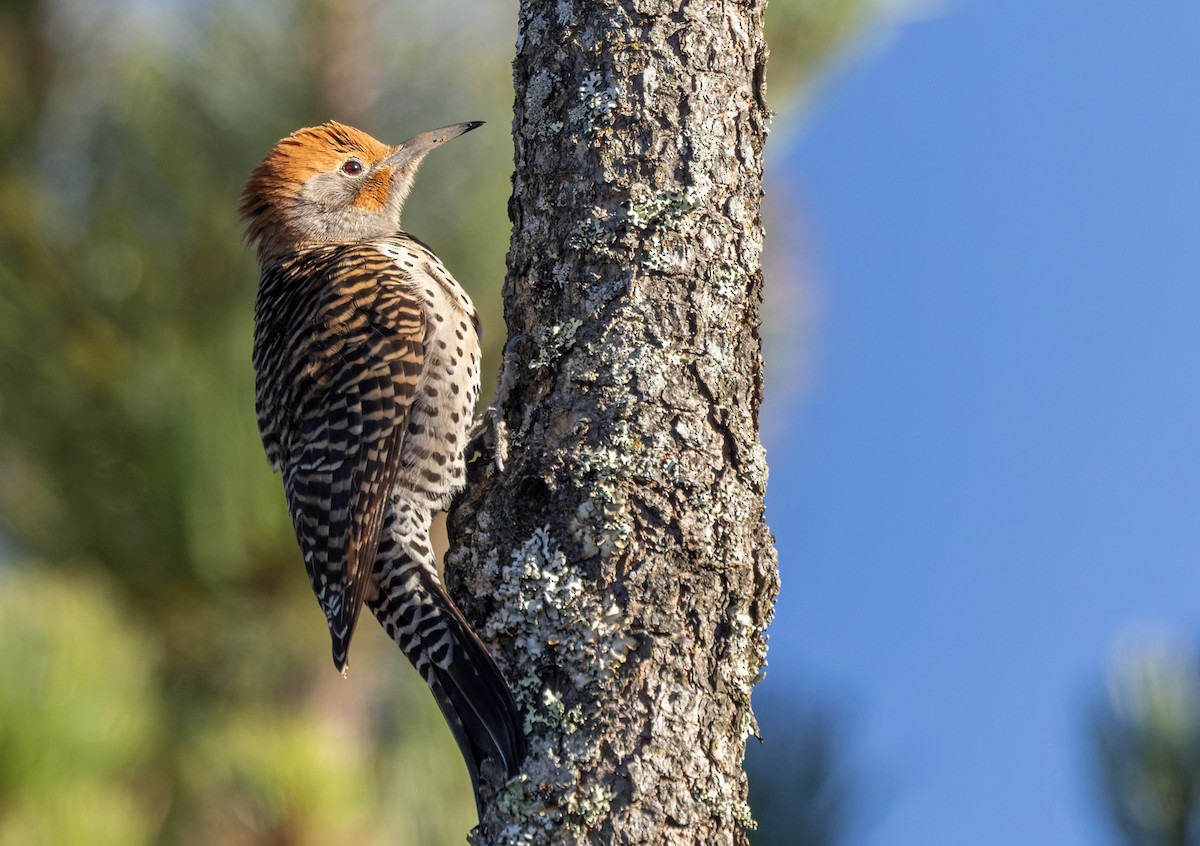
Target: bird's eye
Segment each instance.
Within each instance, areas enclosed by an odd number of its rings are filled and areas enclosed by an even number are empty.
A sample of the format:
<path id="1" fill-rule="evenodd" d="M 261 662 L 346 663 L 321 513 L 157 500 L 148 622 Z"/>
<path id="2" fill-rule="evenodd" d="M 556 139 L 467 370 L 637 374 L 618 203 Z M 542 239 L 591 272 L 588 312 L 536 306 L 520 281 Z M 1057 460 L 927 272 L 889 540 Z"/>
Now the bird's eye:
<path id="1" fill-rule="evenodd" d="M 352 158 L 347 160 L 341 167 L 342 172 L 351 176 L 356 176 L 362 173 L 364 169 L 364 165 L 361 161 Z"/>

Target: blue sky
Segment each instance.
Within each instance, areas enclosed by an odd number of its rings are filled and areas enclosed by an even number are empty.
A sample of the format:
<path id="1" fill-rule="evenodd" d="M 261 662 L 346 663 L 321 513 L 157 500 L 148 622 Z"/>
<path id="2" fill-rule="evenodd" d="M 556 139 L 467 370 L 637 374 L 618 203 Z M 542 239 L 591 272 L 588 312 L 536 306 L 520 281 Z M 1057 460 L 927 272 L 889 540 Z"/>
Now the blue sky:
<path id="1" fill-rule="evenodd" d="M 778 538 L 784 586 L 772 635 L 768 687 L 833 702 L 851 712 L 851 766 L 874 799 L 856 843 L 898 845 L 1112 844 L 1091 796 L 1085 714 L 1120 634 L 1143 627 L 1200 634 L 1200 13 L 1195 0 L 1065 2 L 957 1 L 930 19 L 910 23 L 879 49 L 862 51 L 829 80 L 799 131 L 778 131 L 772 139 L 773 186 L 804 212 L 767 233 L 807 244 L 808 302 L 819 301 L 807 389 L 771 406 L 769 519 Z"/>

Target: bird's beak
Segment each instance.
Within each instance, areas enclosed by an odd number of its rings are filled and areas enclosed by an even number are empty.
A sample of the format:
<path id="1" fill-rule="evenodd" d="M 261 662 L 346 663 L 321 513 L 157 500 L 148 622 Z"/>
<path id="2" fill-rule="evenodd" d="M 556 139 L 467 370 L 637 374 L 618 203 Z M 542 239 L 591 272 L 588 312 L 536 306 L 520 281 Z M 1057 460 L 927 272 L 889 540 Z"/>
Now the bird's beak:
<path id="1" fill-rule="evenodd" d="M 483 125 L 484 121 L 472 121 L 451 125 L 419 134 L 395 147 L 393 151 L 381 164 L 392 167 L 398 171 L 410 164 L 418 161 L 434 148 L 445 142 L 460 136 Z"/>

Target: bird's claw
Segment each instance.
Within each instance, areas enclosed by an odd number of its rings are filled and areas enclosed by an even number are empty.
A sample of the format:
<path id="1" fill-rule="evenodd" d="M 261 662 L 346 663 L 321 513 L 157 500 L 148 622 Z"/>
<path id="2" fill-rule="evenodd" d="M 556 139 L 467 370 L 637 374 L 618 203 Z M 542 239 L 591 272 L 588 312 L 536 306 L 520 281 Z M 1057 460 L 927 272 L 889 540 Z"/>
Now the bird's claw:
<path id="1" fill-rule="evenodd" d="M 490 453 L 497 473 L 504 474 L 508 456 L 507 426 L 499 409 L 490 404 L 479 416 L 473 426 L 465 451 L 466 462 L 473 463 Z"/>
<path id="2" fill-rule="evenodd" d="M 483 410 L 473 425 L 465 451 L 467 463 L 473 463 L 490 451 L 497 473 L 505 474 L 509 447 L 507 424 L 501 410 L 514 381 L 512 354 L 518 344 L 530 340 L 530 335 L 519 334 L 511 337 L 506 344 L 503 355 L 503 362 L 498 385 L 492 403 Z"/>

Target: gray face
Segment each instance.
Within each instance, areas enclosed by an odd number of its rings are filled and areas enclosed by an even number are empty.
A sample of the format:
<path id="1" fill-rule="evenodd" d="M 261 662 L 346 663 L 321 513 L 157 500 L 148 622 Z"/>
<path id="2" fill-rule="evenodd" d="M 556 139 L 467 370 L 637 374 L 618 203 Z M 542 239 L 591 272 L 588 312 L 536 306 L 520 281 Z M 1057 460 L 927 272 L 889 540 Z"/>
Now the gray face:
<path id="1" fill-rule="evenodd" d="M 284 212 L 288 225 L 301 236 L 301 240 L 322 242 L 339 241 L 355 241 L 386 236 L 398 228 L 403 196 L 396 183 L 404 177 L 399 173 L 389 176 L 365 165 L 360 174 L 348 175 L 342 169 L 316 174 L 305 182 L 299 194 Z"/>

